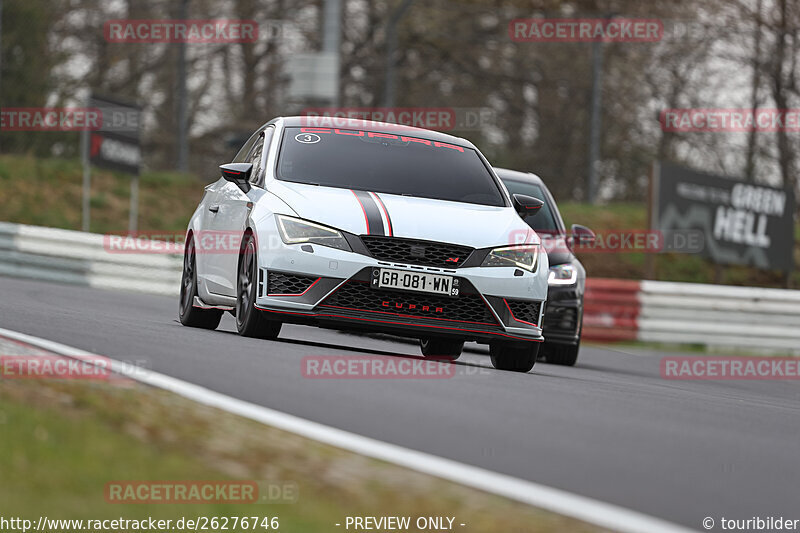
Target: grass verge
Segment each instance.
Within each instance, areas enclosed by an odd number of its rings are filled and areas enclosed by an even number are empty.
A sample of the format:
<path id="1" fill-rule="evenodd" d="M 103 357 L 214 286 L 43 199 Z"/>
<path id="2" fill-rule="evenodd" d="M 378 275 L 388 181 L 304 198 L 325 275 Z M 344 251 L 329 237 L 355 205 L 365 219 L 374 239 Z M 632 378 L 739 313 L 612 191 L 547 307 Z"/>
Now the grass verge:
<path id="1" fill-rule="evenodd" d="M 2 514 L 37 520 L 39 516 L 68 519 L 217 517 L 252 516 L 278 516 L 282 532 L 342 531 L 345 516 L 455 516 L 455 529 L 467 532 L 592 532 L 600 528 L 329 446 L 186 400 L 179 396 L 131 382 L 112 383 L 0 379 L 0 429 L 3 451 L 0 456 Z M 128 480 L 217 480 L 221 479 L 254 480 L 280 486 L 297 484 L 296 503 L 246 504 L 114 504 L 105 502 L 104 489 L 106 482 Z"/>
<path id="2" fill-rule="evenodd" d="M 1 155 L 0 160 L 0 202 L 3 206 L 2 217 L 4 221 L 77 230 L 81 228 L 82 166 L 78 159 L 39 158 L 23 155 Z M 192 175 L 169 172 L 146 172 L 140 177 L 138 230 L 143 231 L 184 231 L 193 212 L 202 197 L 205 183 Z M 123 174 L 93 168 L 90 204 L 91 221 L 90 230 L 98 233 L 126 231 L 130 202 L 130 177 Z"/>

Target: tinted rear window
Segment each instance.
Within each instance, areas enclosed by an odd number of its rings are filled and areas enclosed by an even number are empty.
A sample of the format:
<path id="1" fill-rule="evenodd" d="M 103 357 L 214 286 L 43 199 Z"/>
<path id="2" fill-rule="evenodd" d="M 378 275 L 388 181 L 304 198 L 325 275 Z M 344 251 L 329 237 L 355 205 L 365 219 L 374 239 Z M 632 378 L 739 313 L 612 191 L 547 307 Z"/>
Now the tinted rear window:
<path id="1" fill-rule="evenodd" d="M 287 181 L 469 203 L 496 206 L 506 206 L 501 191 L 476 151 L 469 148 L 434 141 L 409 135 L 377 132 L 298 127 L 286 129 L 279 158 L 278 178 Z"/>
<path id="2" fill-rule="evenodd" d="M 523 220 L 537 232 L 554 232 L 558 230 L 554 216 L 547 198 L 542 189 L 538 184 L 510 180 L 503 180 L 510 194 L 520 194 L 534 197 L 544 201 L 543 207 L 536 213 L 532 215 L 527 215 Z"/>

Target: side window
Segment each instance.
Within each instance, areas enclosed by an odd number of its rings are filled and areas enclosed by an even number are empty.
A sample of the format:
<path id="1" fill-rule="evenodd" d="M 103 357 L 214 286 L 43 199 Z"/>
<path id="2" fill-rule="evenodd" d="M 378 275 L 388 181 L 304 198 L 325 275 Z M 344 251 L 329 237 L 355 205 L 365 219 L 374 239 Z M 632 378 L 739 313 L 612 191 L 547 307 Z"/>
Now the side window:
<path id="1" fill-rule="evenodd" d="M 235 163 L 253 163 L 253 169 L 250 180 L 254 184 L 258 184 L 263 182 L 264 174 L 264 164 L 269 154 L 265 152 L 264 147 L 266 146 L 268 152 L 275 130 L 275 126 L 270 126 L 258 131 L 251 136 L 239 151 L 232 162 Z"/>
<path id="2" fill-rule="evenodd" d="M 261 162 L 259 165 L 258 172 L 254 171 L 252 177 L 253 183 L 258 184 L 264 184 L 265 166 L 270 154 L 269 152 L 271 147 L 273 136 L 275 132 L 275 127 L 269 127 L 265 129 L 263 136 L 263 144 Z"/>
<path id="3" fill-rule="evenodd" d="M 260 129 L 254 133 L 245 143 L 234 158 L 232 163 L 240 163 L 249 161 L 248 156 L 251 152 L 253 145 L 261 138 L 262 130 Z"/>
<path id="4" fill-rule="evenodd" d="M 264 138 L 262 134 L 259 138 L 249 153 L 245 162 L 252 163 L 253 167 L 250 179 L 251 182 L 255 182 L 261 171 L 261 164 L 264 145 Z"/>

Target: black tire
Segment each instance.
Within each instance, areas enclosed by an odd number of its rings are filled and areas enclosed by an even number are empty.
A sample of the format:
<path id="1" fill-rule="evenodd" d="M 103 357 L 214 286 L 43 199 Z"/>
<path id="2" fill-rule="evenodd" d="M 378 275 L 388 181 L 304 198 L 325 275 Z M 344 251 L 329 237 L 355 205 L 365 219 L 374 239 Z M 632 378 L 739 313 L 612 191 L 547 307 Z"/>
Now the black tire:
<path id="1" fill-rule="evenodd" d="M 580 346 L 580 342 L 575 345 L 549 345 L 545 347 L 545 359 L 547 363 L 565 366 L 575 366 L 578 357 Z"/>
<path id="2" fill-rule="evenodd" d="M 257 255 L 254 236 L 248 233 L 244 237 L 239 257 L 237 281 L 237 297 L 235 318 L 238 333 L 242 336 L 266 339 L 274 339 L 278 337 L 282 324 L 278 321 L 268 320 L 265 313 L 255 308 L 257 284 Z"/>
<path id="3" fill-rule="evenodd" d="M 534 367 L 540 347 L 540 343 L 536 342 L 522 343 L 496 342 L 490 344 L 490 355 L 492 364 L 495 369 L 502 370 L 520 372 L 528 372 Z"/>
<path id="4" fill-rule="evenodd" d="M 181 323 L 186 326 L 213 330 L 217 328 L 224 311 L 216 309 L 203 309 L 194 307 L 194 299 L 197 294 L 196 256 L 193 239 L 191 236 L 185 247 L 179 305 L 179 318 Z"/>
<path id="5" fill-rule="evenodd" d="M 421 353 L 427 358 L 457 360 L 460 356 L 464 346 L 464 341 L 441 338 L 421 338 L 420 343 Z"/>

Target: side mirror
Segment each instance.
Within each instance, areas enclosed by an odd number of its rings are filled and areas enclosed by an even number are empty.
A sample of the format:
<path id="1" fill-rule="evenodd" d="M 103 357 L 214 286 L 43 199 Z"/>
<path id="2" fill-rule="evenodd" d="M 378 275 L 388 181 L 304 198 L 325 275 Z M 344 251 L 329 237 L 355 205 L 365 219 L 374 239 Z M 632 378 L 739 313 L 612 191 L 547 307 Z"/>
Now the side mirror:
<path id="1" fill-rule="evenodd" d="M 544 202 L 537 198 L 520 194 L 512 194 L 513 205 L 515 209 L 522 218 L 532 215 L 538 212 L 544 204 Z"/>
<path id="2" fill-rule="evenodd" d="M 592 230 L 585 226 L 576 224 L 571 225 L 572 236 L 570 238 L 570 243 L 579 246 L 589 246 L 593 245 L 596 239 L 596 235 Z"/>
<path id="3" fill-rule="evenodd" d="M 253 163 L 231 163 L 219 166 L 224 179 L 235 184 L 246 194 L 251 188 L 249 181 L 253 168 Z"/>

